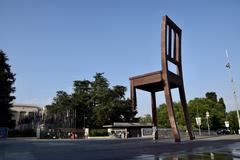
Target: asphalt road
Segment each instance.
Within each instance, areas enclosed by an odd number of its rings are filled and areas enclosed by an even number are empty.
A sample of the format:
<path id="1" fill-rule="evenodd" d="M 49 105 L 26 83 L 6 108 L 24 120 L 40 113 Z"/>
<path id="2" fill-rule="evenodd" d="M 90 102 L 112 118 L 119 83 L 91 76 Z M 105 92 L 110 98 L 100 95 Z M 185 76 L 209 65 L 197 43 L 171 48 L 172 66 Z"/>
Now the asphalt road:
<path id="1" fill-rule="evenodd" d="M 26 139 L 21 138 L 19 139 L 5 139 L 7 140 L 0 139 L 0 160 L 139 160 L 145 159 L 149 160 L 164 159 L 235 159 L 240 159 L 240 136 L 236 135 L 227 135 L 229 136 L 206 137 L 199 138 L 193 141 L 186 140 L 180 143 L 176 143 L 169 139 L 164 139 L 154 142 L 150 139 L 129 139 L 89 140 L 48 140 Z"/>

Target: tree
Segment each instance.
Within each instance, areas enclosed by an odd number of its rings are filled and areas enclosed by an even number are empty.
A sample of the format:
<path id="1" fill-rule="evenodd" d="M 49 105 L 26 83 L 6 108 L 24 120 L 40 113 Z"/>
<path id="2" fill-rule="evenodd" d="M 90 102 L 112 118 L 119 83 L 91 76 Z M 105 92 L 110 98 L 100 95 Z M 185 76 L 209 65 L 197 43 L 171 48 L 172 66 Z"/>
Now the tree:
<path id="1" fill-rule="evenodd" d="M 76 112 L 76 123 L 77 128 L 89 127 L 92 122 L 91 121 L 91 116 L 93 104 L 91 100 L 92 89 L 91 85 L 93 84 L 88 80 L 77 80 L 79 81 L 74 81 L 73 87 L 74 91 L 72 95 L 72 110 L 73 108 Z"/>
<path id="2" fill-rule="evenodd" d="M 107 79 L 102 75 L 105 73 L 96 73 L 95 77 L 94 75 L 94 80 L 92 83 L 92 87 L 91 100 L 93 103 L 92 113 L 91 117 L 92 125 L 95 127 L 102 127 L 102 125 L 107 124 L 110 120 L 109 113 L 107 112 L 110 112 L 109 105 L 109 101 L 111 96 L 109 87 L 109 83 Z"/>
<path id="3" fill-rule="evenodd" d="M 126 87 L 119 85 L 113 86 L 113 88 L 109 88 L 109 84 L 107 79 L 103 76 L 103 73 L 98 73 L 94 76 L 94 80 L 92 83 L 92 98 L 94 103 L 92 117 L 92 121 L 95 127 L 102 127 L 102 125 L 111 124 L 114 122 L 131 122 L 136 121 L 136 120 L 135 116 L 137 112 L 132 111 L 131 104 L 131 100 L 127 99 L 125 99 L 125 93 L 127 89 Z"/>
<path id="4" fill-rule="evenodd" d="M 223 98 L 220 98 L 218 102 L 217 99 L 217 94 L 214 92 L 207 92 L 206 94 L 206 98 L 196 98 L 188 102 L 189 114 L 193 127 L 193 128 L 197 128 L 196 122 L 195 119 L 197 116 L 201 117 L 202 121 L 202 123 L 201 128 L 206 129 L 207 129 L 207 125 L 206 114 L 207 110 L 210 114 L 209 122 L 210 124 L 210 128 L 213 130 L 220 129 L 218 128 L 224 127 L 225 115 L 225 106 Z M 157 109 L 157 115 L 158 123 L 159 127 L 164 128 L 169 128 L 170 126 L 169 120 L 168 118 L 167 105 L 165 104 L 161 104 Z M 180 129 L 186 129 L 186 126 L 182 110 L 181 104 L 178 102 L 179 103 L 173 102 L 175 116 L 177 124 Z"/>
<path id="5" fill-rule="evenodd" d="M 195 126 L 193 127 L 197 127 L 195 119 L 197 116 L 201 117 L 202 121 L 202 123 L 201 128 L 206 129 L 207 129 L 206 116 L 206 114 L 207 110 L 210 114 L 209 121 L 210 128 L 213 130 L 216 130 L 220 128 L 224 127 L 225 114 L 225 110 L 223 104 L 216 101 L 211 98 L 210 99 L 207 95 L 208 98 L 195 98 L 194 100 L 190 100 L 188 104 L 190 116 L 192 123 Z M 216 97 L 215 95 L 214 97 Z"/>
<path id="6" fill-rule="evenodd" d="M 63 91 L 58 91 L 56 97 L 51 105 L 47 106 L 49 117 L 49 123 L 53 124 L 55 122 L 62 122 L 61 125 L 55 125 L 55 127 L 64 127 L 63 124 L 73 124 L 75 125 L 70 125 L 70 127 L 75 127 L 80 128 L 84 127 L 95 128 L 100 128 L 104 125 L 108 124 L 112 124 L 114 122 L 132 122 L 138 120 L 134 117 L 138 112 L 132 111 L 131 104 L 131 100 L 125 98 L 126 87 L 119 85 L 114 86 L 110 89 L 108 80 L 103 76 L 103 73 L 96 73 L 93 81 L 86 80 L 82 80 L 74 81 L 73 86 L 73 93 L 70 95 Z M 69 118 L 66 117 L 67 113 L 69 114 Z"/>
<path id="7" fill-rule="evenodd" d="M 215 102 L 217 102 L 217 94 L 214 92 L 207 92 L 205 95 L 207 99 L 209 99 Z"/>
<path id="8" fill-rule="evenodd" d="M 219 103 L 223 108 L 226 113 L 226 106 L 222 97 L 219 99 Z"/>
<path id="9" fill-rule="evenodd" d="M 231 112 L 227 113 L 227 119 L 229 122 L 229 126 L 231 131 L 235 131 L 235 133 L 238 133 L 239 126 L 238 123 L 237 115 L 237 111 L 229 111 Z"/>
<path id="10" fill-rule="evenodd" d="M 12 95 L 15 91 L 15 87 L 13 87 L 13 85 L 15 81 L 15 74 L 11 72 L 11 66 L 8 64 L 7 63 L 8 59 L 5 53 L 1 50 L 0 51 L 0 127 L 6 127 L 13 128 L 14 126 L 14 124 L 12 120 L 11 119 L 11 114 L 10 109 L 12 106 L 12 101 L 16 98 Z"/>
<path id="11" fill-rule="evenodd" d="M 92 95 L 91 95 L 92 97 L 93 105 L 96 106 L 100 105 L 107 101 L 109 97 L 109 83 L 107 79 L 102 75 L 105 73 L 96 73 L 96 75 L 94 77 L 94 81 L 92 83 Z"/>
<path id="12" fill-rule="evenodd" d="M 167 106 L 165 103 L 161 104 L 157 109 L 157 118 L 158 124 L 160 128 L 170 128 L 170 125 L 168 117 Z"/>
<path id="13" fill-rule="evenodd" d="M 139 118 L 139 122 L 144 123 L 152 123 L 152 118 L 150 114 L 145 114 L 144 116 Z"/>
<path id="14" fill-rule="evenodd" d="M 57 94 L 55 98 L 54 96 L 53 103 L 50 105 L 48 105 L 46 106 L 47 110 L 47 123 L 50 125 L 48 126 L 53 128 L 57 127 L 63 127 L 70 128 L 73 123 L 73 118 L 74 114 L 72 108 L 71 110 L 72 105 L 71 100 L 71 96 L 69 95 L 64 91 L 57 91 Z"/>
<path id="15" fill-rule="evenodd" d="M 167 106 L 164 102 L 164 104 L 162 104 L 158 107 L 157 112 L 157 116 L 159 127 L 164 128 L 170 128 L 169 118 L 168 117 Z M 184 129 L 186 128 L 185 121 L 184 122 L 183 112 L 181 108 L 181 104 L 176 102 L 173 103 L 173 104 L 175 116 L 177 123 L 179 128 Z"/>

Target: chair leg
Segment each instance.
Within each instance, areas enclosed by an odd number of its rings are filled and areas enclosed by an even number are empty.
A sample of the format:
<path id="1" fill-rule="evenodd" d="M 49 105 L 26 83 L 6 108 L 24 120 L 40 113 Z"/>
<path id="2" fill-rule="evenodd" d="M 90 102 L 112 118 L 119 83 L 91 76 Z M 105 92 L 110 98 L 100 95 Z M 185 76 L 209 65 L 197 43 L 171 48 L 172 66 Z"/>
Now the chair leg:
<path id="1" fill-rule="evenodd" d="M 191 140 L 195 139 L 195 137 L 193 133 L 191 122 L 189 115 L 188 109 L 186 101 L 185 93 L 183 84 L 182 86 L 179 87 L 179 91 L 181 103 L 183 110 L 185 121 L 187 128 L 190 139 Z"/>
<path id="2" fill-rule="evenodd" d="M 176 122 L 173 106 L 172 97 L 169 84 L 167 82 L 164 86 L 165 100 L 166 98 L 167 107 L 168 115 L 170 123 L 172 130 L 173 135 L 175 139 L 175 142 L 179 142 L 181 141 L 180 136 L 180 135 Z"/>
<path id="3" fill-rule="evenodd" d="M 131 98 L 132 106 L 132 110 L 135 111 L 136 110 L 137 102 L 136 91 L 136 87 L 135 89 L 134 85 L 132 80 L 131 82 L 130 86 L 131 84 L 130 90 Z"/>
<path id="4" fill-rule="evenodd" d="M 158 139 L 158 135 L 157 124 L 157 118 L 156 103 L 156 99 L 155 92 L 151 92 L 151 97 L 152 111 L 152 119 L 153 127 L 154 131 L 153 129 L 154 136 L 153 134 L 154 137 L 153 137 L 156 141 Z"/>

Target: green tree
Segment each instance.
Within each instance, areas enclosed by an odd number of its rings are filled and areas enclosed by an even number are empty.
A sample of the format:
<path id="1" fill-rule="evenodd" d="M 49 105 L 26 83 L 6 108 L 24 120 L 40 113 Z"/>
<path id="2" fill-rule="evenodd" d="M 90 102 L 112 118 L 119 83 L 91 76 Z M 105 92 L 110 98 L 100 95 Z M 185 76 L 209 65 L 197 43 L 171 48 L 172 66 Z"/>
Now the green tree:
<path id="1" fill-rule="evenodd" d="M 221 97 L 218 102 L 222 107 L 225 112 L 226 112 L 226 106 L 222 97 Z"/>
<path id="2" fill-rule="evenodd" d="M 217 94 L 214 92 L 207 92 L 205 95 L 207 99 L 209 99 L 215 102 L 217 102 Z"/>
<path id="3" fill-rule="evenodd" d="M 101 127 L 105 124 L 108 123 L 110 116 L 109 118 L 109 113 L 106 113 L 109 111 L 108 106 L 109 105 L 108 103 L 110 98 L 110 94 L 109 83 L 107 79 L 102 75 L 105 73 L 96 73 L 95 77 L 94 75 L 94 80 L 92 83 L 92 92 L 91 97 L 93 104 L 93 113 L 91 117 L 91 121 L 94 123 L 92 125 L 95 127 Z"/>
<path id="4" fill-rule="evenodd" d="M 55 98 L 54 96 L 53 103 L 50 105 L 48 105 L 46 106 L 47 110 L 47 123 L 48 123 L 50 127 L 54 128 L 59 127 L 64 127 L 68 128 L 72 127 L 74 113 L 72 109 L 71 96 L 69 95 L 64 91 L 57 91 L 57 94 Z"/>
<path id="5" fill-rule="evenodd" d="M 47 107 L 49 115 L 49 124 L 57 121 L 63 124 L 73 124 L 71 127 L 75 127 L 80 128 L 85 127 L 96 128 L 100 128 L 106 124 L 111 124 L 114 122 L 129 122 L 138 121 L 135 117 L 137 112 L 132 111 L 131 104 L 131 100 L 125 98 L 126 87 L 119 85 L 114 86 L 110 89 L 108 80 L 103 76 L 103 73 L 96 73 L 93 81 L 86 80 L 82 80 L 74 81 L 73 86 L 73 93 L 70 95 L 63 91 L 59 91 L 54 99 L 53 103 Z M 54 126 L 59 127 L 64 126 L 62 125 Z M 67 113 L 69 114 L 69 117 L 66 117 Z M 74 123 L 72 122 L 74 119 Z"/>
<path id="6" fill-rule="evenodd" d="M 11 119 L 11 114 L 10 109 L 12 106 L 12 101 L 16 98 L 12 95 L 15 91 L 15 87 L 13 87 L 13 85 L 15 81 L 15 73 L 14 75 L 11 71 L 11 66 L 8 64 L 7 63 L 8 59 L 5 53 L 1 50 L 0 51 L 0 127 L 7 127 L 12 128 L 14 127 L 14 123 Z"/>
<path id="7" fill-rule="evenodd" d="M 157 118 L 158 124 L 160 128 L 170 128 L 170 124 L 169 122 L 167 109 L 167 105 L 164 103 L 165 104 L 161 104 L 157 109 Z"/>
<path id="8" fill-rule="evenodd" d="M 190 100 L 188 104 L 190 117 L 193 125 L 195 127 L 197 127 L 195 119 L 198 116 L 200 116 L 202 120 L 202 123 L 201 128 L 206 129 L 207 129 L 206 116 L 206 114 L 207 110 L 210 114 L 209 121 L 210 127 L 213 131 L 214 130 L 218 129 L 224 126 L 225 114 L 225 110 L 222 103 L 217 102 L 216 103 L 215 98 L 195 98 L 194 100 Z"/>
<path id="9" fill-rule="evenodd" d="M 145 114 L 144 116 L 139 118 L 139 122 L 142 123 L 152 123 L 152 118 L 150 114 Z"/>
<path id="10" fill-rule="evenodd" d="M 168 116 L 167 107 L 166 103 L 162 104 L 158 107 L 157 112 L 157 116 L 159 127 L 164 128 L 169 128 L 171 127 L 170 124 Z M 187 128 L 186 127 L 184 119 L 182 110 L 181 105 L 179 102 L 175 102 L 173 103 L 174 109 L 174 110 L 176 121 L 178 125 L 179 128 L 183 129 Z"/>
<path id="11" fill-rule="evenodd" d="M 74 81 L 73 87 L 74 91 L 72 95 L 72 110 L 73 108 L 76 112 L 76 123 L 77 128 L 89 127 L 91 123 L 91 117 L 92 107 L 91 94 L 92 90 L 91 85 L 92 83 L 88 80 L 80 80 L 78 81 Z"/>
<path id="12" fill-rule="evenodd" d="M 125 93 L 127 89 L 126 87 L 118 85 L 114 86 L 112 87 L 114 88 L 109 88 L 109 84 L 106 78 L 104 76 L 103 78 L 103 73 L 97 73 L 94 77 L 95 80 L 92 83 L 92 96 L 94 104 L 93 109 L 92 117 L 92 121 L 95 127 L 103 127 L 101 126 L 107 124 L 111 124 L 114 122 L 129 122 L 136 121 L 136 120 L 135 116 L 137 112 L 132 111 L 131 105 L 131 101 L 129 99 L 125 99 Z"/>
<path id="13" fill-rule="evenodd" d="M 108 101 L 109 95 L 110 94 L 109 89 L 109 83 L 107 79 L 102 75 L 105 73 L 96 73 L 96 75 L 94 77 L 94 81 L 92 83 L 92 96 L 91 94 L 93 103 L 94 106 L 102 105 L 106 102 Z"/>
<path id="14" fill-rule="evenodd" d="M 109 122 L 107 123 L 120 122 L 132 122 L 137 120 L 134 118 L 137 112 L 133 111 L 132 112 L 131 101 L 130 99 L 125 99 L 125 93 L 127 90 L 127 88 L 123 86 L 118 85 L 112 87 L 114 88 L 110 89 L 110 98 L 108 104 L 108 114 Z"/>
<path id="15" fill-rule="evenodd" d="M 227 119 L 229 122 L 229 124 L 230 130 L 234 132 L 235 130 L 235 133 L 238 133 L 239 126 L 238 123 L 237 115 L 237 111 L 229 111 L 231 112 L 227 113 Z"/>
<path id="16" fill-rule="evenodd" d="M 206 129 L 207 129 L 207 125 L 206 114 L 207 110 L 210 114 L 209 121 L 211 129 L 214 130 L 224 127 L 225 115 L 225 106 L 223 98 L 220 98 L 218 102 L 217 99 L 217 94 L 214 92 L 207 92 L 206 94 L 206 98 L 196 98 L 188 102 L 189 115 L 193 126 L 193 128 L 197 128 L 196 122 L 195 119 L 197 116 L 201 117 L 202 121 L 202 123 L 201 128 Z M 169 120 L 168 117 L 167 106 L 166 104 L 162 104 L 158 107 L 157 111 L 157 115 L 158 123 L 159 127 L 165 128 L 169 128 L 170 126 Z M 186 126 L 181 105 L 178 101 L 178 103 L 175 102 L 173 103 L 175 116 L 177 124 L 180 129 L 186 129 Z"/>

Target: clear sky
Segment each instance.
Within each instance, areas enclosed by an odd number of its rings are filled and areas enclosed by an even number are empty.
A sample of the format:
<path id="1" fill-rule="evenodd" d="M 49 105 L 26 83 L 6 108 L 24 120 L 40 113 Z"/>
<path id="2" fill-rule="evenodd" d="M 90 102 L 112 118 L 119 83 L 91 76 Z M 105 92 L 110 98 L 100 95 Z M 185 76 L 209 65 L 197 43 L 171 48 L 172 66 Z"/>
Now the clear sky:
<path id="1" fill-rule="evenodd" d="M 240 55 L 240 1 L 236 0 L 225 1 L 221 0 L 184 1 L 148 0 L 45 0 L 38 1 L 27 0 L 0 0 L 0 48 L 8 55 L 12 70 L 16 74 L 15 93 L 16 98 L 15 103 L 34 104 L 41 106 L 51 103 L 58 90 L 64 90 L 71 94 L 73 80 L 92 79 L 96 72 L 104 72 L 109 81 L 111 86 L 119 84 L 128 87 L 127 97 L 129 97 L 129 77 L 161 69 L 160 54 L 160 36 L 162 16 L 167 15 L 183 30 L 182 41 L 182 52 L 184 80 L 186 95 L 188 100 L 198 97 L 203 97 L 207 91 L 216 91 L 218 98 L 223 97 L 227 106 L 227 110 L 235 109 L 232 96 L 232 91 L 229 74 L 225 67 L 226 61 L 225 50 L 228 49 L 234 77 L 239 95 L 240 80 L 239 65 Z M 150 100 L 150 93 L 138 91 L 138 109 L 139 115 L 151 113 Z M 166 102 L 162 93 L 158 93 L 157 98 L 157 104 Z M 174 91 L 174 101 L 179 100 Z"/>

